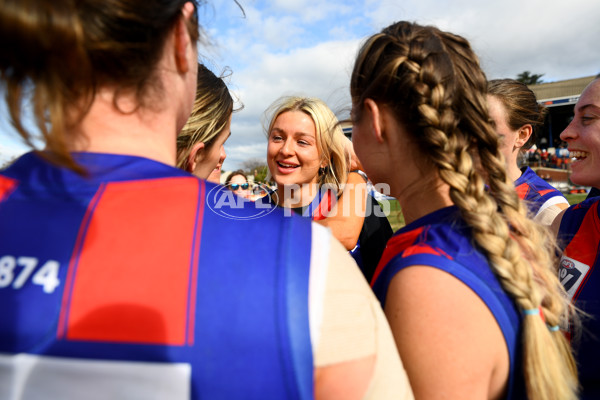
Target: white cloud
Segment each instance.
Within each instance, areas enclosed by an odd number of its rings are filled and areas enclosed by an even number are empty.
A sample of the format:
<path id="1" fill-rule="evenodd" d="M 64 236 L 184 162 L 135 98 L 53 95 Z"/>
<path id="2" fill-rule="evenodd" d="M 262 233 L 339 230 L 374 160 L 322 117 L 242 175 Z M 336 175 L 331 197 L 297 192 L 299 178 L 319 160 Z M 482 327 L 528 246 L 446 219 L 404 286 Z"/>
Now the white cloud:
<path id="1" fill-rule="evenodd" d="M 16 158 L 24 153 L 29 150 L 24 146 L 15 145 L 13 146 L 0 145 L 0 168 L 10 161 Z"/>
<path id="2" fill-rule="evenodd" d="M 232 126 L 232 135 L 228 143 L 228 157 L 225 163 L 225 169 L 238 168 L 236 160 L 259 157 L 264 158 L 266 151 L 266 140 L 261 124 L 265 110 L 277 99 L 284 95 L 299 95 L 322 98 L 334 112 L 341 113 L 350 106 L 348 85 L 353 61 L 358 47 L 358 40 L 322 43 L 310 48 L 297 49 L 288 53 L 272 54 L 264 54 L 257 63 L 233 75 L 232 80 L 236 83 L 240 91 L 236 91 L 244 104 L 244 109 L 238 113 L 234 114 Z M 263 147 L 256 145 L 258 141 Z M 244 152 L 241 156 L 236 152 Z"/>
<path id="3" fill-rule="evenodd" d="M 0 86 L 0 97 L 3 101 L 0 101 L 0 167 L 6 162 L 13 159 L 22 154 L 31 150 L 25 143 L 15 128 L 11 125 L 8 110 L 4 101 L 5 88 Z M 32 133 L 32 139 L 36 146 L 40 148 L 44 146 L 36 139 L 35 133 L 39 132 L 33 121 L 33 117 L 29 108 L 26 104 L 22 110 L 24 117 L 24 126 L 28 131 Z"/>
<path id="4" fill-rule="evenodd" d="M 600 35 L 600 24 L 596 23 L 600 11 L 600 2 L 593 0 L 573 0 L 569 2 L 550 2 L 542 0 L 512 0 L 483 2 L 476 0 L 443 1 L 439 0 L 368 0 L 339 3 L 329 2 L 279 0 L 266 6 L 259 1 L 243 4 L 248 16 L 246 20 L 237 21 L 235 30 L 215 31 L 215 35 L 223 45 L 223 58 L 233 69 L 232 81 L 246 108 L 234 117 L 233 128 L 227 167 L 244 158 L 264 157 L 266 143 L 260 122 L 263 112 L 270 103 L 283 94 L 303 94 L 322 98 L 337 112 L 349 105 L 348 85 L 353 61 L 359 44 L 363 39 L 395 21 L 406 20 L 435 25 L 444 30 L 459 34 L 467 38 L 480 58 L 484 70 L 489 78 L 514 77 L 525 70 L 544 74 L 544 80 L 551 81 L 591 75 L 600 72 L 600 50 L 596 42 Z"/>
<path id="5" fill-rule="evenodd" d="M 259 142 L 254 144 L 244 145 L 226 145 L 227 159 L 223 170 L 234 170 L 242 167 L 244 161 L 255 158 L 266 161 L 266 155 L 267 143 L 265 138 L 264 142 Z"/>
<path id="6" fill-rule="evenodd" d="M 271 12 L 277 13 L 279 12 L 292 14 L 301 20 L 306 23 L 312 23 L 330 19 L 336 15 L 343 15 L 352 11 L 355 6 L 348 1 L 330 1 L 324 2 L 321 0 L 276 0 L 269 2 L 269 6 L 264 11 Z"/>
<path id="7" fill-rule="evenodd" d="M 600 26 L 597 22 L 597 17 L 600 13 L 600 2 L 593 0 L 574 0 L 567 2 L 550 2 L 543 0 L 527 0 L 481 1 L 465 0 L 444 2 L 437 0 L 415 0 L 400 2 L 385 0 L 371 3 L 373 8 L 370 14 L 378 30 L 397 20 L 415 21 L 422 24 L 433 24 L 444 30 L 459 34 L 467 38 L 481 59 L 483 67 L 490 78 L 513 77 L 527 69 L 534 73 L 543 73 L 546 80 L 559 80 L 590 75 L 600 72 L 600 49 L 595 41 L 600 37 Z"/>
<path id="8" fill-rule="evenodd" d="M 484 70 L 489 78 L 514 77 L 525 70 L 545 74 L 543 79 L 550 81 L 593 75 L 600 72 L 600 48 L 597 42 L 600 37 L 600 0 L 549 1 L 545 0 L 456 0 L 452 1 L 434 0 L 337 0 L 325 2 L 314 0 L 239 0 L 247 17 L 232 0 L 211 0 L 212 5 L 200 13 L 201 22 L 217 46 L 201 50 L 207 63 L 216 73 L 220 73 L 224 66 L 231 66 L 233 73 L 229 81 L 229 88 L 240 97 L 245 106 L 241 112 L 234 114 L 231 137 L 227 143 L 228 158 L 224 164 L 227 169 L 238 168 L 245 159 L 266 156 L 266 142 L 261 124 L 263 111 L 276 99 L 285 94 L 301 94 L 323 98 L 335 112 L 349 106 L 348 84 L 353 62 L 359 44 L 363 39 L 395 21 L 404 20 L 436 25 L 441 29 L 460 34 L 469 40 L 480 58 Z M 4 143 L 5 135 L 0 138 Z"/>

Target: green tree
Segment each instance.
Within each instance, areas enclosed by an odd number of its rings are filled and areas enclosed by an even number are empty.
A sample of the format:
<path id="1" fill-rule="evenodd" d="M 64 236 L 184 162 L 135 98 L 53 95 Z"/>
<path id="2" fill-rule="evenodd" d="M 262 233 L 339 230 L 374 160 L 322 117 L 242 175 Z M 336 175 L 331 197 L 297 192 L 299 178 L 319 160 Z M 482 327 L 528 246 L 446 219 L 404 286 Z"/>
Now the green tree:
<path id="1" fill-rule="evenodd" d="M 266 183 L 266 179 L 268 171 L 268 167 L 265 165 L 258 169 L 254 171 L 256 171 L 254 175 L 255 177 L 255 182 L 259 182 Z"/>
<path id="2" fill-rule="evenodd" d="M 532 85 L 536 84 L 543 83 L 543 82 L 542 78 L 544 74 L 531 74 L 530 71 L 525 71 L 519 74 L 518 73 L 516 80 L 517 80 L 527 85 Z"/>
<path id="3" fill-rule="evenodd" d="M 249 175 L 253 175 L 256 182 L 265 182 L 268 170 L 268 167 L 266 161 L 259 158 L 253 158 L 243 162 L 242 165 L 243 170 Z"/>

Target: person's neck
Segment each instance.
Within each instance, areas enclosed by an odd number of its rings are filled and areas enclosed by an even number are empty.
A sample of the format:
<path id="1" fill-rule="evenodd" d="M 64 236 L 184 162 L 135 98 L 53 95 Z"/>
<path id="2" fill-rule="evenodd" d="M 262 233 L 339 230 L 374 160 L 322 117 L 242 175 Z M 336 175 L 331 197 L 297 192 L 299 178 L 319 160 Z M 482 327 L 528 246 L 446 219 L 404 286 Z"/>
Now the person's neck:
<path id="1" fill-rule="evenodd" d="M 509 179 L 513 182 L 517 180 L 522 175 L 522 171 L 521 170 L 518 166 L 515 159 L 515 161 L 507 165 L 507 175 Z"/>
<path id="2" fill-rule="evenodd" d="M 287 208 L 297 208 L 306 206 L 311 203 L 318 192 L 319 188 L 317 183 L 308 183 L 310 184 L 294 185 L 277 185 L 277 198 L 274 199 L 279 206 Z"/>
<path id="3" fill-rule="evenodd" d="M 400 203 L 402 214 L 406 224 L 408 224 L 431 213 L 443 208 L 454 205 L 449 194 L 449 185 L 438 181 L 436 185 L 423 179 L 421 182 L 415 182 L 399 193 L 392 192 Z"/>
<path id="4" fill-rule="evenodd" d="M 139 156 L 155 160 L 170 165 L 175 165 L 176 159 L 176 139 L 178 122 L 175 111 L 167 107 L 160 109 L 135 108 L 134 102 L 126 97 L 120 98 L 119 103 L 120 111 L 115 108 L 112 98 L 112 92 L 106 91 L 98 93 L 88 112 L 80 123 L 69 132 L 72 139 L 71 144 L 71 150 L 89 152 L 119 154 Z"/>

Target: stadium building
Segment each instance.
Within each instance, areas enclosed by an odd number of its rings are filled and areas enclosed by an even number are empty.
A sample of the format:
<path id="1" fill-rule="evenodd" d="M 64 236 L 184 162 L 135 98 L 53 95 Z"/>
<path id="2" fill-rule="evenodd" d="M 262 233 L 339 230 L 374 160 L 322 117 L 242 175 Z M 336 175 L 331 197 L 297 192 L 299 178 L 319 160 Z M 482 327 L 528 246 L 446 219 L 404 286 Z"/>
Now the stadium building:
<path id="1" fill-rule="evenodd" d="M 547 107 L 548 111 L 543 129 L 540 133 L 536 144 L 539 149 L 548 149 L 560 147 L 561 142 L 559 135 L 567 126 L 572 119 L 575 105 L 585 87 L 596 77 L 594 76 L 573 79 L 532 85 L 528 86 L 535 94 L 539 103 Z"/>

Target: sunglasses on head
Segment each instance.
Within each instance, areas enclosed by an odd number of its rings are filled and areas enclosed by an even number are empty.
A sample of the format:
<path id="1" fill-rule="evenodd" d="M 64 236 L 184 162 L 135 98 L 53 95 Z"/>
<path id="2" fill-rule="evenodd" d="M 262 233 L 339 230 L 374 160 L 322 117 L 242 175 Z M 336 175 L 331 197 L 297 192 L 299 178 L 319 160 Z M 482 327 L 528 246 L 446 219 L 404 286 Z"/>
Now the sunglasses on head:
<path id="1" fill-rule="evenodd" d="M 232 191 L 235 191 L 241 188 L 241 189 L 246 190 L 249 188 L 249 184 L 248 183 L 244 183 L 242 184 L 230 184 L 230 187 Z"/>

